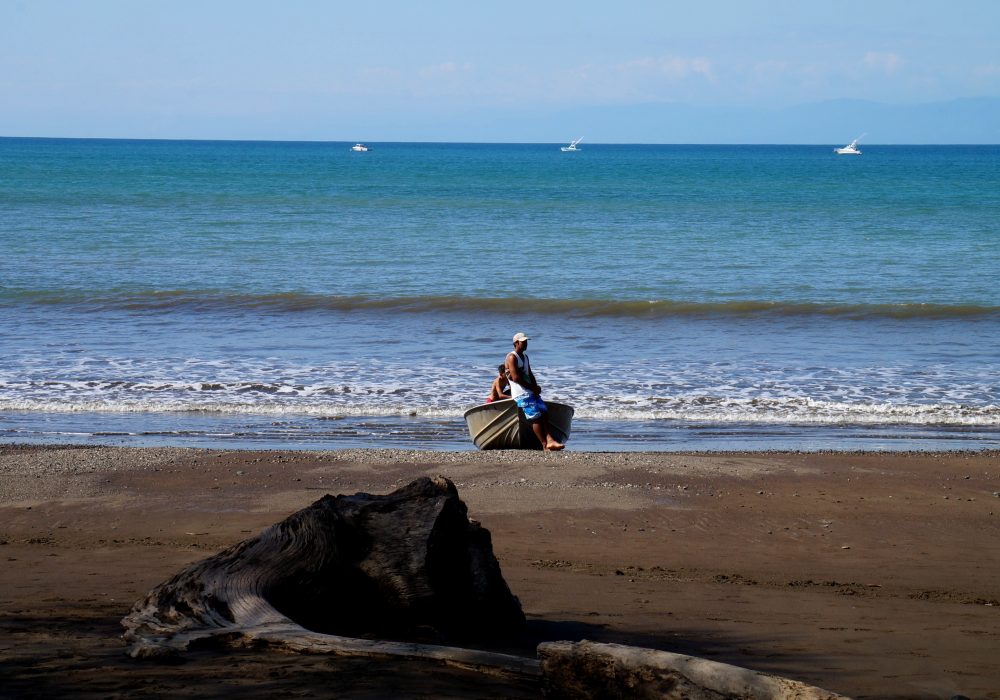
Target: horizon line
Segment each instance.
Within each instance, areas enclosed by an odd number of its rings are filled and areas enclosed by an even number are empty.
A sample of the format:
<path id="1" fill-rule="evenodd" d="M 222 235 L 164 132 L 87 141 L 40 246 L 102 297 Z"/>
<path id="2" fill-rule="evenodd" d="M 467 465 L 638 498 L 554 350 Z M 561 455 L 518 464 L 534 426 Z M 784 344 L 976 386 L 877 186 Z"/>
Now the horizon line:
<path id="1" fill-rule="evenodd" d="M 334 139 L 228 138 L 186 137 L 138 137 L 116 136 L 46 136 L 0 135 L 0 140 L 94 141 L 113 141 L 223 143 L 277 143 L 300 144 L 351 144 L 356 143 L 398 145 L 557 145 L 569 143 L 565 140 L 557 141 L 484 141 L 402 140 L 390 139 L 380 140 Z M 647 142 L 630 141 L 622 142 L 589 141 L 589 146 L 774 146 L 778 147 L 799 146 L 819 146 L 842 145 L 842 140 L 831 140 L 827 142 L 787 142 L 783 143 L 766 141 L 752 142 Z M 895 147 L 1000 146 L 1000 142 L 902 143 L 867 141 L 864 146 Z"/>

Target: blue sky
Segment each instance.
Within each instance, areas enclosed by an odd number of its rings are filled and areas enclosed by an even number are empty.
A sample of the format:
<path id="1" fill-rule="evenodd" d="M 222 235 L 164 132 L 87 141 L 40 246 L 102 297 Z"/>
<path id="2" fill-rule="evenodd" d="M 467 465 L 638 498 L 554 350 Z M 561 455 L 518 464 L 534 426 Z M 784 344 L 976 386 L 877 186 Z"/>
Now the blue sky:
<path id="1" fill-rule="evenodd" d="M 254 1 L 0 0 L 0 135 L 163 138 L 235 138 L 333 140 L 563 141 L 584 134 L 590 142 L 838 142 L 867 131 L 874 142 L 1000 142 L 1000 2 L 995 0 L 824 2 L 651 1 L 583 2 L 462 1 L 386 2 Z"/>

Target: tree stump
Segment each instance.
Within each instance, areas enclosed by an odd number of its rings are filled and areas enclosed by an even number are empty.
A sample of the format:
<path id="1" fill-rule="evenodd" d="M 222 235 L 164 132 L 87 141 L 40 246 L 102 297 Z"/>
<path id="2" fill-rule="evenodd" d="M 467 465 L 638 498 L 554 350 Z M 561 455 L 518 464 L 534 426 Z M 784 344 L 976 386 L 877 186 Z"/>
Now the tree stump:
<path id="1" fill-rule="evenodd" d="M 153 590 L 122 620 L 130 655 L 137 658 L 175 656 L 192 644 L 210 642 L 232 646 L 265 646 L 303 653 L 389 658 L 406 657 L 537 683 L 549 698 L 683 698 L 703 700 L 847 700 L 835 694 L 794 681 L 710 661 L 656 650 L 588 642 L 548 642 L 538 646 L 538 659 L 413 641 L 493 641 L 520 633 L 526 622 L 518 599 L 511 594 L 493 554 L 489 531 L 467 518 L 467 509 L 449 479 L 423 477 L 389 495 L 326 496 L 254 537 L 190 566 Z"/>
<path id="2" fill-rule="evenodd" d="M 336 653 L 339 644 L 350 654 L 406 654 L 439 658 L 441 652 L 411 642 L 489 641 L 518 634 L 526 622 L 518 599 L 511 594 L 492 551 L 490 532 L 470 519 L 453 483 L 444 477 L 421 478 L 389 495 L 327 496 L 249 539 L 192 565 L 151 591 L 122 621 L 132 657 L 173 655 L 195 641 L 210 638 L 236 644 L 259 642 L 307 651 L 311 645 L 323 653 Z M 502 665 L 508 660 L 530 673 L 537 673 L 537 661 L 485 654 Z M 384 643 L 344 637 L 387 638 L 405 643 Z M 468 652 L 469 663 L 476 666 L 475 652 Z"/>

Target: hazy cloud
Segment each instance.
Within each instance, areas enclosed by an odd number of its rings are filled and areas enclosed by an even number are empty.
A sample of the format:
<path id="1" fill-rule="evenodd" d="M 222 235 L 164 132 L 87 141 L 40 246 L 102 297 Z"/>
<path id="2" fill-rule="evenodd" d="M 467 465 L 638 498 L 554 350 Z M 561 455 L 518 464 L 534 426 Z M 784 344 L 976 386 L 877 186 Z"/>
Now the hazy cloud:
<path id="1" fill-rule="evenodd" d="M 421 77 L 428 78 L 433 78 L 441 76 L 453 76 L 459 74 L 468 73 L 472 72 L 474 66 L 469 62 L 462 63 L 450 62 L 421 67 L 418 72 Z"/>
<path id="2" fill-rule="evenodd" d="M 595 63 L 579 65 L 544 78 L 550 100 L 581 101 L 604 103 L 689 99 L 706 89 L 713 89 L 716 79 L 712 61 L 703 57 L 668 56 L 643 57 L 612 63 Z"/>
<path id="3" fill-rule="evenodd" d="M 881 70 L 890 75 L 896 73 L 904 63 L 903 58 L 896 53 L 888 52 L 878 52 L 870 51 L 865 54 L 864 61 L 866 65 Z"/>
<path id="4" fill-rule="evenodd" d="M 758 61 L 753 68 L 753 73 L 758 76 L 767 77 L 789 73 L 792 65 L 786 61 L 772 60 Z"/>
<path id="5" fill-rule="evenodd" d="M 636 59 L 619 64 L 618 69 L 626 73 L 650 73 L 675 79 L 684 79 L 694 76 L 700 76 L 711 80 L 715 79 L 712 69 L 712 62 L 708 59 L 700 57 L 690 58 L 671 56 L 659 56 Z"/>

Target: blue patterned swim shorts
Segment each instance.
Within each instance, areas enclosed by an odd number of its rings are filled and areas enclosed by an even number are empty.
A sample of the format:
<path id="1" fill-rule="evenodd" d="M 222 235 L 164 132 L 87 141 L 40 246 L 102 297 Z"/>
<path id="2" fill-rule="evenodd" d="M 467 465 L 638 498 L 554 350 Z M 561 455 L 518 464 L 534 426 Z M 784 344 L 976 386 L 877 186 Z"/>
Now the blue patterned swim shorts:
<path id="1" fill-rule="evenodd" d="M 535 422 L 541 419 L 543 413 L 547 412 L 547 407 L 543 400 L 535 394 L 531 393 L 526 393 L 516 397 L 517 406 L 522 409 L 528 422 Z"/>

